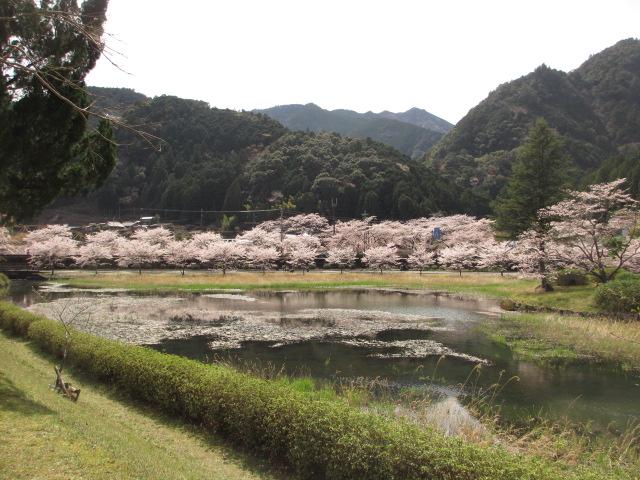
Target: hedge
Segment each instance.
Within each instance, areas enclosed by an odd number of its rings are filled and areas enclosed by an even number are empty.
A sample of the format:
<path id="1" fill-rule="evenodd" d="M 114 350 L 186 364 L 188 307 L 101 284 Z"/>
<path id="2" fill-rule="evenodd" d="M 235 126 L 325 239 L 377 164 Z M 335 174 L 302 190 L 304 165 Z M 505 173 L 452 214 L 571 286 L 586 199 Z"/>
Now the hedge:
<path id="1" fill-rule="evenodd" d="M 201 425 L 238 446 L 263 457 L 302 478 L 327 479 L 502 479 L 562 479 L 574 477 L 573 473 L 544 461 L 516 455 L 501 447 L 469 445 L 458 439 L 446 437 L 434 430 L 365 413 L 341 403 L 312 399 L 281 384 L 241 374 L 223 366 L 209 365 L 142 347 L 123 344 L 74 330 L 68 353 L 67 364 L 102 382 L 107 382 L 162 411 Z M 0 301 L 0 328 L 30 338 L 44 351 L 60 357 L 65 341 L 63 325 Z M 575 478 L 589 478 L 583 472 Z"/>

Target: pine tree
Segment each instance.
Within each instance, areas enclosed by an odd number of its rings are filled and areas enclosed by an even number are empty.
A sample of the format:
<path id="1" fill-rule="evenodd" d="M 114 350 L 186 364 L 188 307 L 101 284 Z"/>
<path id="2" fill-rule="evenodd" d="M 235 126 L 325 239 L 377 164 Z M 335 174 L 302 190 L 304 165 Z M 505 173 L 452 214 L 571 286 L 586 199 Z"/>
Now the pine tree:
<path id="1" fill-rule="evenodd" d="M 539 231 L 547 228 L 548 219 L 542 218 L 537 214 L 541 209 L 556 203 L 561 199 L 564 186 L 568 178 L 566 170 L 567 161 L 563 151 L 561 142 L 555 136 L 544 119 L 539 118 L 533 126 L 513 166 L 513 173 L 507 184 L 492 206 L 496 215 L 496 229 L 514 240 L 520 234 L 532 228 Z"/>
<path id="2" fill-rule="evenodd" d="M 36 3 L 32 0 L 1 0 L 0 5 L 0 143 L 0 222 L 7 223 L 31 217 L 60 195 L 84 193 L 101 185 L 115 166 L 115 149 L 112 142 L 113 132 L 107 120 L 102 120 L 96 128 L 91 127 L 89 120 L 90 101 L 85 88 L 84 78 L 95 65 L 102 52 L 102 26 L 106 17 L 107 0 L 87 0 L 79 7 L 76 0 L 64 0 Z"/>

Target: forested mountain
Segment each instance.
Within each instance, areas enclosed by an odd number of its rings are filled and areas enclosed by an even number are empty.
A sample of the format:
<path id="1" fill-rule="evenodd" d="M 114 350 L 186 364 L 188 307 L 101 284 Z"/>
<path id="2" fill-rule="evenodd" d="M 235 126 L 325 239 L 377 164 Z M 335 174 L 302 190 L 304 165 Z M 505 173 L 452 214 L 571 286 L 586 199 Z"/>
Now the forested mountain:
<path id="1" fill-rule="evenodd" d="M 151 99 L 127 89 L 91 88 L 99 108 L 112 108 L 111 112 L 129 125 L 140 125 L 142 130 L 161 139 L 159 151 L 134 131 L 121 128 L 117 130 L 118 164 L 112 178 L 88 200 L 72 201 L 96 204 L 99 211 L 116 213 L 121 209 L 144 208 L 148 214 L 159 213 L 164 218 L 196 222 L 202 217 L 200 212 L 223 211 L 230 216 L 236 211 L 251 209 L 277 209 L 282 206 L 302 212 L 332 214 L 334 205 L 337 216 L 358 217 L 365 213 L 385 218 L 410 218 L 436 212 L 459 212 L 465 199 L 460 189 L 419 163 L 388 145 L 371 140 L 332 133 L 292 132 L 273 119 L 263 114 L 210 108 L 206 102 L 163 96 Z M 207 214 L 204 222 L 220 222 L 221 214 Z M 400 122 L 394 120 L 378 119 L 373 122 Z"/>
<path id="2" fill-rule="evenodd" d="M 395 113 L 386 111 L 379 113 L 368 112 L 363 114 L 348 110 L 341 109 L 330 111 L 311 103 L 306 105 L 289 105 L 273 107 L 268 109 L 253 111 L 263 113 L 279 121 L 288 128 L 295 131 L 334 132 L 365 138 L 369 137 L 373 139 L 390 145 L 415 159 L 419 157 L 438 141 L 444 133 L 448 132 L 453 126 L 448 122 L 425 111 L 417 108 L 413 108 L 403 113 Z"/>
<path id="3" fill-rule="evenodd" d="M 289 201 L 295 205 L 296 210 L 309 213 L 316 212 L 328 216 L 332 215 L 332 200 L 337 203 L 336 215 L 349 218 L 358 217 L 364 213 L 382 218 L 412 218 L 442 211 L 460 211 L 461 192 L 448 182 L 442 180 L 438 174 L 412 160 L 391 147 L 376 141 L 326 132 L 316 134 L 312 132 L 291 132 L 272 144 L 249 162 L 242 180 L 248 191 L 250 203 L 257 208 L 267 208 L 283 201 Z"/>
<path id="4" fill-rule="evenodd" d="M 596 173 L 603 164 L 611 163 L 611 158 L 617 155 L 621 159 L 608 169 L 627 176 L 621 165 L 630 163 L 629 158 L 635 156 L 640 140 L 640 40 L 630 39 L 620 42 L 587 60 L 581 67 L 569 73 L 558 71 L 543 65 L 530 74 L 500 86 L 470 112 L 424 156 L 425 163 L 439 171 L 460 186 L 472 188 L 476 198 L 485 203 L 493 199 L 503 186 L 511 172 L 511 165 L 531 126 L 537 118 L 543 117 L 561 139 L 572 166 L 571 175 L 576 185 L 586 182 L 596 174 L 601 178 L 607 177 L 606 172 Z"/>
<path id="5" fill-rule="evenodd" d="M 205 102 L 162 96 L 151 99 L 144 97 L 143 101 L 120 111 L 122 120 L 162 139 L 159 151 L 133 131 L 119 128 L 115 136 L 119 144 L 117 169 L 108 182 L 94 196 L 100 208 L 112 210 L 130 206 L 182 210 L 222 210 L 227 189 L 242 172 L 250 157 L 257 154 L 266 146 L 286 133 L 286 129 L 276 121 L 264 115 L 211 108 Z M 101 106 L 127 103 L 127 98 L 140 98 L 120 89 L 91 89 L 97 96 Z"/>

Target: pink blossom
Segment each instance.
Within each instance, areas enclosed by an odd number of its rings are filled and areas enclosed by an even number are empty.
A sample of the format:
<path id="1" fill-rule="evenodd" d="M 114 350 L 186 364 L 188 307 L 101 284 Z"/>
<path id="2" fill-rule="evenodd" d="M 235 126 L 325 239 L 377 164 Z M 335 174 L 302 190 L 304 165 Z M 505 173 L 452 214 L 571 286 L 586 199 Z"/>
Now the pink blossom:
<path id="1" fill-rule="evenodd" d="M 350 248 L 333 247 L 329 249 L 328 254 L 326 258 L 326 262 L 331 265 L 334 265 L 339 267 L 342 273 L 345 267 L 352 265 L 356 259 L 356 255 L 354 251 Z"/>
<path id="2" fill-rule="evenodd" d="M 380 269 L 381 274 L 385 268 L 395 267 L 398 263 L 399 259 L 396 248 L 387 246 L 382 246 L 380 247 L 372 247 L 364 252 L 363 262 L 368 265 L 372 269 Z"/>

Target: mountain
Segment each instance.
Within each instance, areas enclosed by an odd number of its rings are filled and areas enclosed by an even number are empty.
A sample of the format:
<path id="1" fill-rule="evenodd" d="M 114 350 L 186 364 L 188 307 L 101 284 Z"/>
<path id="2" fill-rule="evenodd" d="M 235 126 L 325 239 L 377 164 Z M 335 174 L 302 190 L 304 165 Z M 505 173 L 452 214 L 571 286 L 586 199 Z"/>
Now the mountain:
<path id="1" fill-rule="evenodd" d="M 103 187 L 85 199 L 68 199 L 57 202 L 57 222 L 81 223 L 79 213 L 92 212 L 95 221 L 114 218 L 156 214 L 164 221 L 209 225 L 227 222 L 223 216 L 246 210 L 261 211 L 250 215 L 235 213 L 236 221 L 253 222 L 271 218 L 282 208 L 307 213 L 333 214 L 345 218 L 360 217 L 364 212 L 383 218 L 411 218 L 437 212 L 459 212 L 462 197 L 460 189 L 429 168 L 388 145 L 374 140 L 330 132 L 292 131 L 265 114 L 212 108 L 205 102 L 169 96 L 149 98 L 130 90 L 91 87 L 97 107 L 129 125 L 141 125 L 140 129 L 160 140 L 156 148 L 132 129 L 118 128 L 115 133 L 118 146 L 116 169 Z M 416 145 L 426 130 L 394 119 L 376 118 L 366 121 L 388 132 L 398 125 L 402 132 L 413 131 Z M 46 212 L 37 222 L 48 223 L 52 217 L 51 212 Z M 78 215 L 71 221 L 65 215 L 72 211 Z"/>
<path id="2" fill-rule="evenodd" d="M 418 158 L 432 146 L 445 133 L 451 129 L 453 125 L 438 117 L 418 108 L 413 108 L 403 113 L 394 113 L 386 111 L 379 113 L 368 112 L 364 114 L 342 109 L 330 111 L 311 103 L 304 105 L 283 105 L 261 110 L 253 110 L 267 115 L 279 121 L 288 128 L 295 131 L 310 131 L 318 133 L 324 131 L 351 135 L 363 138 L 369 137 L 375 140 L 390 144 L 402 152 L 414 158 Z"/>
<path id="3" fill-rule="evenodd" d="M 424 156 L 423 161 L 460 186 L 471 188 L 482 202 L 491 201 L 504 185 L 511 172 L 511 166 L 535 119 L 543 116 L 562 141 L 572 165 L 571 173 L 576 185 L 584 183 L 610 158 L 620 154 L 633 155 L 640 144 L 640 40 L 626 39 L 592 57 L 571 73 L 555 70 L 543 65 L 531 73 L 511 82 L 501 85 L 473 109 Z"/>

